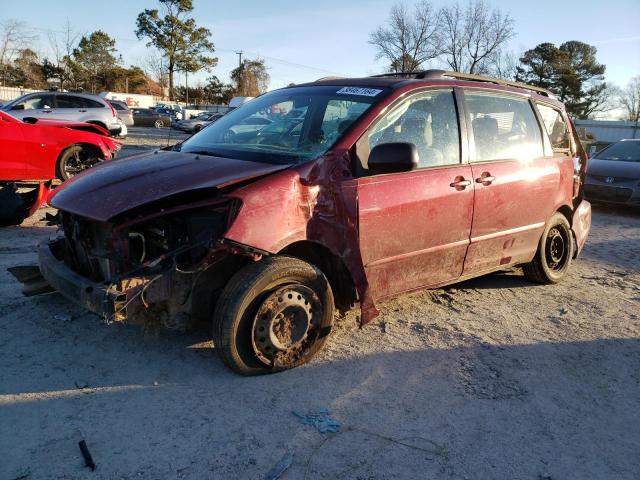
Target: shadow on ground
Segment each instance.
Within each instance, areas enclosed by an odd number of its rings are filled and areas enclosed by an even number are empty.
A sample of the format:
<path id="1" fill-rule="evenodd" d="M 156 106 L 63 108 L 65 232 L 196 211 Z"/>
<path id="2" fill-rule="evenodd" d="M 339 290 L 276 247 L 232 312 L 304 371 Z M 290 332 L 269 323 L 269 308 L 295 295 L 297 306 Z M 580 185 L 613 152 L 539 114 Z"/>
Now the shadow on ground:
<path id="1" fill-rule="evenodd" d="M 0 425 L 2 431 L 0 477 L 12 479 L 28 472 L 31 478 L 87 478 L 77 447 L 78 438 L 85 438 L 99 467 L 90 478 L 261 478 L 283 455 L 292 451 L 295 461 L 282 478 L 516 478 L 636 478 L 640 468 L 640 418 L 637 414 L 640 391 L 640 342 L 637 338 L 522 345 L 472 344 L 456 348 L 398 351 L 317 361 L 290 372 L 248 379 L 231 374 L 217 358 L 205 334 L 146 334 L 134 327 L 102 326 L 94 315 L 80 314 L 70 319 L 19 329 L 17 324 L 3 324 L 0 346 L 5 353 L 10 341 L 13 349 L 0 360 Z M 316 412 L 326 406 L 342 425 L 340 434 L 322 434 L 302 425 L 291 412 Z M 34 315 L 49 315 L 65 302 L 53 296 L 34 301 Z M 22 346 L 35 343 L 41 347 L 31 355 L 19 354 Z"/>

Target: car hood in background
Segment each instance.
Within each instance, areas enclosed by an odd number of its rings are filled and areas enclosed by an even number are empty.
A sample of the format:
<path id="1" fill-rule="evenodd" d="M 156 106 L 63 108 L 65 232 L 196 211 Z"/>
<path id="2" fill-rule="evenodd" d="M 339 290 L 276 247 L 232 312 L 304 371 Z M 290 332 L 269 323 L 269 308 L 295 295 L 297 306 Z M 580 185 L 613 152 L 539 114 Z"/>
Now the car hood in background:
<path id="1" fill-rule="evenodd" d="M 288 165 L 279 165 L 169 151 L 158 151 L 100 164 L 81 174 L 73 177 L 55 190 L 49 199 L 50 205 L 62 210 L 100 221 L 106 221 L 120 214 L 140 206 L 177 194 L 195 190 L 227 186 L 288 168 Z"/>
<path id="2" fill-rule="evenodd" d="M 640 162 L 628 161 L 602 160 L 596 158 L 592 158 L 588 160 L 587 175 L 602 176 L 609 176 L 619 178 L 626 178 L 633 179 L 640 178 Z"/>
<path id="3" fill-rule="evenodd" d="M 32 124 L 42 126 L 47 126 L 63 128 L 69 128 L 95 133 L 106 136 L 109 136 L 109 131 L 98 125 L 82 122 L 71 122 L 60 119 L 47 118 L 47 119 L 32 117 L 26 117 L 21 120 L 28 124 Z"/>

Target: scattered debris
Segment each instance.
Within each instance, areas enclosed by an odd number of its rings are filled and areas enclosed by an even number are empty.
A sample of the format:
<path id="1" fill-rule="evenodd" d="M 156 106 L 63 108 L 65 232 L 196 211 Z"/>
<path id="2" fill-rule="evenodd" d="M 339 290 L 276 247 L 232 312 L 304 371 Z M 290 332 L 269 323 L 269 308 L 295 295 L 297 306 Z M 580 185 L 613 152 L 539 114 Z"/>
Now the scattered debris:
<path id="1" fill-rule="evenodd" d="M 293 461 L 293 455 L 291 452 L 287 452 L 275 466 L 265 475 L 264 480 L 276 480 L 292 465 Z"/>
<path id="2" fill-rule="evenodd" d="M 78 444 L 81 451 L 83 457 L 85 461 L 85 465 L 91 469 L 93 472 L 96 468 L 96 466 L 94 462 L 85 440 L 81 440 Z"/>
<path id="3" fill-rule="evenodd" d="M 321 409 L 317 414 L 306 414 L 306 415 L 293 411 L 292 413 L 296 416 L 301 419 L 302 423 L 306 425 L 310 425 L 317 429 L 321 433 L 337 433 L 340 427 L 340 424 L 329 416 L 330 412 L 328 409 Z"/>

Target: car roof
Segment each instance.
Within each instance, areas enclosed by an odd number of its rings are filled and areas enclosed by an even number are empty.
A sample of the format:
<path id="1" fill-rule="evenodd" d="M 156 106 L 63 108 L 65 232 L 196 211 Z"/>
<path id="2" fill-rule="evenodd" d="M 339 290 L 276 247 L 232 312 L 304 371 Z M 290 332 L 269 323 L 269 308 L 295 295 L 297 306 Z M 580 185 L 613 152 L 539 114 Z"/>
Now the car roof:
<path id="1" fill-rule="evenodd" d="M 419 72 L 407 72 L 391 73 L 359 78 L 324 77 L 312 82 L 296 85 L 288 88 L 315 86 L 348 86 L 388 88 L 394 89 L 414 84 L 416 87 L 434 85 L 440 86 L 445 85 L 474 88 L 480 87 L 504 91 L 508 91 L 535 96 L 544 99 L 550 99 L 553 103 L 560 104 L 553 93 L 543 88 L 522 83 L 485 76 L 439 70 L 428 70 Z"/>

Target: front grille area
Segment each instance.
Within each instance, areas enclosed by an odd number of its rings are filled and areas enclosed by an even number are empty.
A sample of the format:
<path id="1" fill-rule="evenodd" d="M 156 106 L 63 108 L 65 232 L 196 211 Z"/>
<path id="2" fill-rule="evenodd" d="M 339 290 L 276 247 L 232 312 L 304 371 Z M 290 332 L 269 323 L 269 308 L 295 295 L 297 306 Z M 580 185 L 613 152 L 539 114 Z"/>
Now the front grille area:
<path id="1" fill-rule="evenodd" d="M 633 191 L 632 189 L 609 186 L 593 185 L 585 185 L 585 194 L 587 199 L 617 202 L 626 202 L 631 198 Z"/>
<path id="2" fill-rule="evenodd" d="M 61 212 L 61 219 L 65 237 L 64 262 L 71 269 L 85 277 L 95 281 L 103 281 L 108 279 L 110 275 L 108 261 L 104 258 L 105 244 L 109 231 L 101 224 L 73 215 Z"/>
<path id="3" fill-rule="evenodd" d="M 632 181 L 636 182 L 640 179 L 625 177 L 616 176 L 600 175 L 593 175 L 589 174 L 588 177 L 595 180 L 602 182 L 617 184 L 620 183 L 626 183 Z M 608 182 L 607 179 L 611 179 Z"/>

